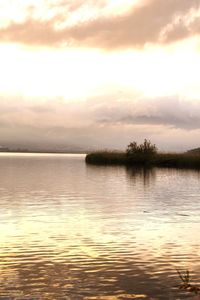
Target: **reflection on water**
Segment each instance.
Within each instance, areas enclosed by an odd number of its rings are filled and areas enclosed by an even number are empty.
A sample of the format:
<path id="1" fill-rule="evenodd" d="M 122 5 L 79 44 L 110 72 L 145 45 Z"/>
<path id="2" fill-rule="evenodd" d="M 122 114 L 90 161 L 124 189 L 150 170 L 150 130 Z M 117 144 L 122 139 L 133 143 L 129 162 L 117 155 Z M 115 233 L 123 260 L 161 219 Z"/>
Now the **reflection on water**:
<path id="1" fill-rule="evenodd" d="M 182 171 L 163 169 L 127 169 L 123 167 L 111 167 L 89 166 L 85 165 L 83 155 L 48 155 L 12 154 L 6 155 L 0 154 L 0 161 L 1 172 L 0 177 L 0 299 L 101 299 L 105 300 L 128 299 L 183 299 L 188 296 L 172 287 L 180 283 L 175 268 L 189 268 L 194 283 L 200 278 L 200 238 L 199 234 L 200 180 L 199 173 L 191 171 Z"/>
<path id="2" fill-rule="evenodd" d="M 137 185 L 138 182 L 143 182 L 144 186 L 149 186 L 151 183 L 152 185 L 154 180 L 155 182 L 156 174 L 155 168 L 145 167 L 146 168 L 140 167 L 127 167 L 127 174 L 132 182 L 133 183 Z"/>

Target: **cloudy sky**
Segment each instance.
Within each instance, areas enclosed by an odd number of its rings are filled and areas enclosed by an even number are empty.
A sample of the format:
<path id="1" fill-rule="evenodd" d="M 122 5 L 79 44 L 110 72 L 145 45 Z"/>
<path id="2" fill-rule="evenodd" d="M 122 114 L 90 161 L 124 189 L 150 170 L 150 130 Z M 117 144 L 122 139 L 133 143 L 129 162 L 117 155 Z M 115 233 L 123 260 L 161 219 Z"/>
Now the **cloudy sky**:
<path id="1" fill-rule="evenodd" d="M 124 149 L 129 142 L 134 140 L 141 142 L 145 138 L 151 139 L 161 150 L 181 151 L 200 146 L 200 0 L 55 0 L 0 0 L 0 146 L 48 149 L 63 149 L 67 147 L 89 149 L 111 148 Z"/>

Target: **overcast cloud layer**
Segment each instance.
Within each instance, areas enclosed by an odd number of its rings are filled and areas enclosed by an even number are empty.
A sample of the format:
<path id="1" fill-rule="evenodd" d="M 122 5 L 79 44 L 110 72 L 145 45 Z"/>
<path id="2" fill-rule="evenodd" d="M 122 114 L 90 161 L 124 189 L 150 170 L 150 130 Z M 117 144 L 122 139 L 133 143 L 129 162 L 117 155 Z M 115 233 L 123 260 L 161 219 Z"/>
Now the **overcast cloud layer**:
<path id="1" fill-rule="evenodd" d="M 27 8 L 27 13 L 24 18 L 17 20 L 11 20 L 5 25 L 0 28 L 0 42 L 15 42 L 30 45 L 56 46 L 60 45 L 73 46 L 83 46 L 107 49 L 114 49 L 132 47 L 142 47 L 148 43 L 159 44 L 175 42 L 192 36 L 200 34 L 200 22 L 199 13 L 200 5 L 199 0 L 144 0 L 137 3 L 125 13 L 121 14 L 106 14 L 106 1 L 91 1 L 67 1 L 59 2 L 52 4 L 50 1 L 46 9 L 46 14 L 39 13 L 39 9 L 33 5 Z M 74 24 L 70 20 L 70 16 L 77 13 L 81 13 L 86 8 L 91 11 L 91 15 L 82 13 Z M 98 13 L 95 14 L 95 7 L 98 7 Z"/>
<path id="2" fill-rule="evenodd" d="M 4 146 L 8 144 L 13 147 L 23 145 L 27 147 L 32 147 L 44 149 L 51 147 L 55 149 L 68 149 L 66 147 L 86 149 L 97 149 L 107 147 L 122 149 L 132 140 L 140 140 L 146 137 L 151 137 L 156 142 L 164 145 L 165 149 L 169 149 L 173 144 L 181 150 L 186 150 L 190 141 L 195 147 L 197 140 L 200 136 L 200 103 L 197 101 L 181 101 L 175 97 L 160 99 L 146 99 L 140 98 L 132 100 L 129 95 L 124 95 L 118 96 L 103 96 L 96 99 L 90 99 L 81 103 L 67 103 L 62 100 L 53 101 L 49 100 L 43 102 L 43 104 L 30 102 L 22 99 L 15 100 L 11 99 L 1 98 L 0 125 L 1 124 L 0 134 L 3 138 L 1 140 Z M 186 142 L 181 141 L 183 136 L 187 136 L 188 132 L 192 133 L 192 139 Z M 179 137 L 174 138 L 178 131 Z M 165 141 L 167 135 L 170 140 Z"/>
<path id="3" fill-rule="evenodd" d="M 28 0 L 24 1 L 12 0 L 12 6 L 10 1 L 0 1 L 0 55 L 1 67 L 0 96 L 0 146 L 21 147 L 33 149 L 88 149 L 111 148 L 124 149 L 129 142 L 135 140 L 140 142 L 145 138 L 151 139 L 160 149 L 171 150 L 185 150 L 199 146 L 200 134 L 200 92 L 199 71 L 200 65 L 199 53 L 200 37 L 200 0 L 73 0 Z"/>

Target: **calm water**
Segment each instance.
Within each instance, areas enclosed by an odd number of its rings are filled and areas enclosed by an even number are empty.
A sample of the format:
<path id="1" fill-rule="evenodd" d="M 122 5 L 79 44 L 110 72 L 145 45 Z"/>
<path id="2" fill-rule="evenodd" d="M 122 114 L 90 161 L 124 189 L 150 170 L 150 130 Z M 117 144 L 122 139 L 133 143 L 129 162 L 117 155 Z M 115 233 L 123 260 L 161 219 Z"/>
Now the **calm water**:
<path id="1" fill-rule="evenodd" d="M 193 282 L 197 282 L 200 277 L 200 216 L 200 176 L 199 172 L 162 169 L 145 170 L 137 169 L 128 170 L 124 167 L 105 167 L 87 166 L 84 161 L 84 155 L 60 155 L 0 154 L 0 299 L 42 299 L 48 300 L 73 299 L 102 300 L 131 299 L 183 299 L 189 296 L 173 287 L 180 283 L 175 268 L 190 270 Z"/>

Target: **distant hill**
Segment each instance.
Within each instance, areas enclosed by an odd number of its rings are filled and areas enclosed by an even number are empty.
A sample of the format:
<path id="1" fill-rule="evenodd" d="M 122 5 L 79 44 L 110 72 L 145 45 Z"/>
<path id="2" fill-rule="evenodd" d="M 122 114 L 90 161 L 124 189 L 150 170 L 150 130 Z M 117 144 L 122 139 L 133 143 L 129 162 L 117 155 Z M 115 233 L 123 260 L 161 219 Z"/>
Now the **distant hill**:
<path id="1" fill-rule="evenodd" d="M 199 154 L 200 156 L 200 147 L 198 148 L 192 149 L 187 151 L 187 153 L 194 154 Z"/>
<path id="2" fill-rule="evenodd" d="M 87 153 L 90 151 L 84 150 L 86 149 L 76 148 L 56 149 L 32 149 L 14 148 L 4 147 L 0 147 L 0 154 L 1 152 L 20 153 L 51 153 L 64 154 L 69 153 L 80 154 Z"/>
<path id="3" fill-rule="evenodd" d="M 0 150 L 0 152 L 9 152 L 11 150 L 7 147 L 2 147 L 1 145 Z"/>

